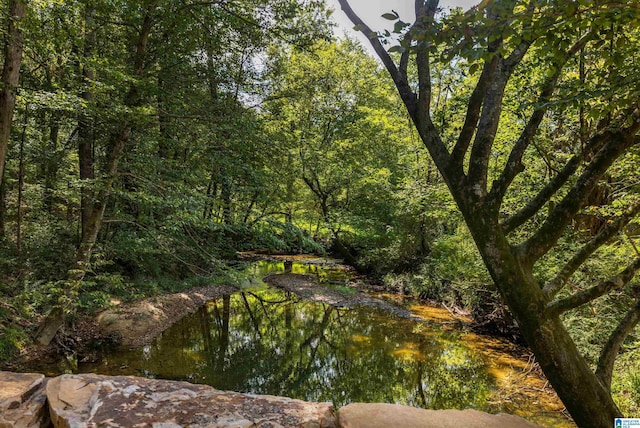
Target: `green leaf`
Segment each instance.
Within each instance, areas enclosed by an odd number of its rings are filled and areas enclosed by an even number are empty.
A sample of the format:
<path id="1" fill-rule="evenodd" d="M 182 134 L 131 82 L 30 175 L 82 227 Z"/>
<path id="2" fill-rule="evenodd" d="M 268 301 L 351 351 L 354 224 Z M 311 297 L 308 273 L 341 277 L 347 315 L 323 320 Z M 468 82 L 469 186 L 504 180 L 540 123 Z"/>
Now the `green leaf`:
<path id="1" fill-rule="evenodd" d="M 390 20 L 395 20 L 399 18 L 398 14 L 394 12 L 395 13 L 385 13 L 381 16 L 384 18 Z"/>
<path id="2" fill-rule="evenodd" d="M 394 25 L 394 33 L 400 33 L 407 25 L 407 24 L 401 21 L 397 21 Z"/>

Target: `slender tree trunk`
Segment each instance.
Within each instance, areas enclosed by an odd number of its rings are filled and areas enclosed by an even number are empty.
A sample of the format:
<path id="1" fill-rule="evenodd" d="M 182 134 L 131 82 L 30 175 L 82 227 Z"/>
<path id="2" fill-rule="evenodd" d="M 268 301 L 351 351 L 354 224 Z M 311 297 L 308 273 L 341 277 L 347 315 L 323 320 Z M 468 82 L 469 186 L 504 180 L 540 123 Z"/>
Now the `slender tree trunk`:
<path id="1" fill-rule="evenodd" d="M 90 180 L 94 179 L 94 160 L 93 156 L 94 136 L 93 120 L 89 111 L 83 111 L 80 116 L 78 132 L 78 141 L 79 177 L 82 183 L 81 190 L 80 218 L 81 228 L 81 241 L 85 239 L 91 213 L 91 192 L 86 183 Z M 82 71 L 82 83 L 81 98 L 90 104 L 93 99 L 93 93 L 90 88 L 95 76 L 93 71 L 87 63 L 92 54 L 93 49 L 95 42 L 95 32 L 93 20 L 95 11 L 88 4 L 85 13 L 85 34 Z"/>
<path id="2" fill-rule="evenodd" d="M 4 239 L 6 235 L 6 181 L 2 181 L 0 184 L 0 242 Z"/>
<path id="3" fill-rule="evenodd" d="M 221 198 L 223 214 L 223 223 L 231 225 L 234 221 L 234 214 L 232 204 L 232 182 L 230 178 L 226 177 L 223 180 L 223 184 L 221 188 Z"/>
<path id="4" fill-rule="evenodd" d="M 22 205 L 24 182 L 24 146 L 28 120 L 27 112 L 29 108 L 26 108 L 24 116 L 24 123 L 21 136 L 19 148 L 19 157 L 18 180 L 17 216 L 16 237 L 16 247 L 18 260 L 22 255 Z"/>
<path id="5" fill-rule="evenodd" d="M 44 190 L 43 201 L 44 209 L 51 214 L 53 208 L 54 198 L 54 189 L 59 165 L 58 158 L 59 119 L 59 115 L 56 113 L 51 113 L 48 141 L 48 156 L 44 163 Z"/>
<path id="6" fill-rule="evenodd" d="M 16 92 L 19 82 L 20 69 L 22 60 L 24 37 L 19 27 L 19 23 L 25 14 L 26 6 L 22 0 L 9 0 L 9 15 L 8 26 L 4 49 L 4 63 L 1 81 L 2 88 L 0 91 L 0 185 L 3 180 L 5 162 L 16 98 Z"/>
<path id="7" fill-rule="evenodd" d="M 321 210 L 323 215 L 323 218 L 332 235 L 333 241 L 338 252 L 343 258 L 346 263 L 350 265 L 355 265 L 357 261 L 355 256 L 353 256 L 349 250 L 340 238 L 339 233 L 334 227 L 330 217 L 329 210 L 326 197 L 323 197 L 320 201 Z"/>
<path id="8" fill-rule="evenodd" d="M 210 219 L 211 213 L 211 208 L 212 210 L 211 204 L 210 197 L 213 185 L 211 178 L 208 183 L 207 189 L 205 195 L 204 208 L 203 206 L 202 218 L 206 220 Z"/>
<path id="9" fill-rule="evenodd" d="M 167 115 L 168 108 L 167 97 L 168 86 L 167 81 L 167 76 L 168 74 L 163 63 L 161 62 L 157 80 L 158 80 L 158 91 L 157 98 L 158 120 L 159 131 L 158 148 L 158 157 L 164 160 L 171 158 L 171 125 L 169 117 Z"/>
<path id="10" fill-rule="evenodd" d="M 257 191 L 252 194 L 252 197 L 243 217 L 243 224 L 247 223 L 255 205 L 257 201 L 258 196 L 259 196 Z"/>

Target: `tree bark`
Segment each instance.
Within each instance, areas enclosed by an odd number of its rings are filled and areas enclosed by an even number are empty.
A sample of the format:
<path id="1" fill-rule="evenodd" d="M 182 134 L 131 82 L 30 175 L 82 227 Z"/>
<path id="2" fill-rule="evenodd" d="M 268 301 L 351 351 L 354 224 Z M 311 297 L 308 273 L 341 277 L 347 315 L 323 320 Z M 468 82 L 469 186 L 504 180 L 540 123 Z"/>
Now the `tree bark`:
<path id="1" fill-rule="evenodd" d="M 22 62 L 23 46 L 24 37 L 19 26 L 20 21 L 24 17 L 26 10 L 26 4 L 21 0 L 9 0 L 9 16 L 7 33 L 4 48 L 4 63 L 1 81 L 2 87 L 0 91 L 0 185 L 2 184 L 8 143 L 14 111 L 16 96 L 16 92 L 19 82 L 21 62 Z"/>
<path id="2" fill-rule="evenodd" d="M 592 371 L 557 315 L 551 314 L 546 310 L 547 299 L 533 277 L 531 266 L 526 263 L 521 255 L 515 253 L 495 221 L 488 219 L 487 213 L 471 212 L 464 209 L 463 214 L 490 275 L 518 323 L 521 332 L 534 353 L 539 364 L 578 426 L 583 427 L 610 427 L 614 418 L 623 416 L 612 399 L 608 389 Z"/>

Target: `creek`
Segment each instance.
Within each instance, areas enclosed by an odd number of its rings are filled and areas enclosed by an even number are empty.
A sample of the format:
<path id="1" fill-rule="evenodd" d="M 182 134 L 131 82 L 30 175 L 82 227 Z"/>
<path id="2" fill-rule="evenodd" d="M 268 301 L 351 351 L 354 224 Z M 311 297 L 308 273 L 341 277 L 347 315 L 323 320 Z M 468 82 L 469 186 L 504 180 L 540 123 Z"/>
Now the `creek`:
<path id="1" fill-rule="evenodd" d="M 532 360 L 522 349 L 502 340 L 470 333 L 466 325 L 445 310 L 431 307 L 398 296 L 374 295 L 380 299 L 387 299 L 412 315 L 408 317 L 370 306 L 337 307 L 304 299 L 293 293 L 267 286 L 261 279 L 266 275 L 286 271 L 314 275 L 322 285 L 341 292 L 348 298 L 353 290 L 344 286 L 351 276 L 344 268 L 330 264 L 318 265 L 311 259 L 292 262 L 264 261 L 251 263 L 242 276 L 241 291 L 212 301 L 173 325 L 146 347 L 131 349 L 121 347 L 102 349 L 92 361 L 78 362 L 73 372 L 139 376 L 204 383 L 223 390 L 286 396 L 311 401 L 332 401 L 336 407 L 352 402 L 380 402 L 397 403 L 432 409 L 455 408 L 473 408 L 494 413 L 499 412 L 517 414 L 546 427 L 572 426 L 560 413 L 562 406 L 552 390 L 532 367 Z M 49 374 L 61 370 L 49 367 Z"/>

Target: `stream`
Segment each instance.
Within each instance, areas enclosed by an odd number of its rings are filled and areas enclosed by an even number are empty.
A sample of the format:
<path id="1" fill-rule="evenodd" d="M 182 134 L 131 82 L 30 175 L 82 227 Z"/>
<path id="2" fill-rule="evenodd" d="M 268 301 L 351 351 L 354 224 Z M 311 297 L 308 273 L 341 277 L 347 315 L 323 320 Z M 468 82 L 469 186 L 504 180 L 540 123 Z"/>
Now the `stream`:
<path id="1" fill-rule="evenodd" d="M 573 426 L 561 414 L 562 405 L 551 388 L 533 370 L 530 357 L 520 349 L 505 341 L 471 333 L 465 325 L 443 309 L 434 308 L 396 296 L 374 295 L 410 311 L 411 317 L 405 317 L 371 306 L 338 307 L 303 299 L 293 293 L 267 286 L 261 279 L 268 274 L 284 272 L 315 275 L 319 282 L 348 295 L 354 291 L 343 286 L 350 278 L 350 272 L 327 261 L 299 260 L 292 262 L 264 261 L 252 262 L 242 276 L 241 291 L 215 300 L 173 325 L 146 347 L 134 349 L 105 347 L 92 361 L 80 362 L 74 372 L 140 376 L 202 383 L 224 390 L 286 396 L 311 401 L 331 401 L 337 407 L 353 402 L 388 402 L 433 409 L 456 408 L 473 408 L 494 413 L 501 412 L 517 414 L 546 427 Z"/>

